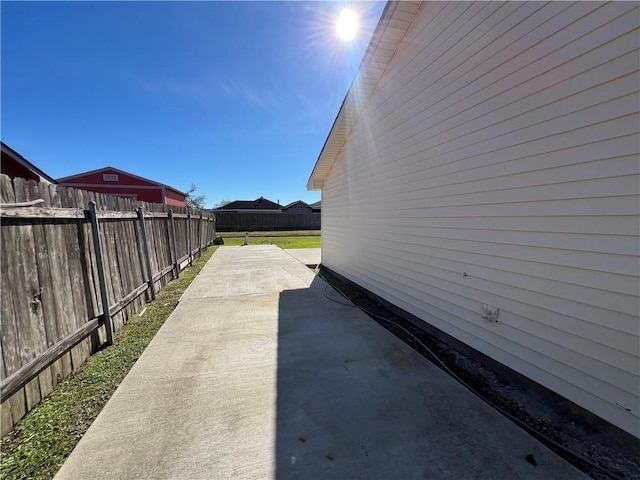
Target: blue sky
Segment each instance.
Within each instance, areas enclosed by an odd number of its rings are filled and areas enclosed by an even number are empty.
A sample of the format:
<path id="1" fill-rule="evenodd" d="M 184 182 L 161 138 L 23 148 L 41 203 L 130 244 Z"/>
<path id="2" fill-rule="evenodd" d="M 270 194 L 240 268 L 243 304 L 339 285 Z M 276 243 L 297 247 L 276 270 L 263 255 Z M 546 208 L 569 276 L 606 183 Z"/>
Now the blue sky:
<path id="1" fill-rule="evenodd" d="M 300 199 L 310 203 L 320 199 L 320 192 L 307 192 L 305 185 L 359 64 L 383 8 L 384 2 L 37 2 L 1 2 L 2 47 L 1 120 L 2 140 L 55 179 L 109 165 L 185 190 L 194 182 L 210 208 L 223 200 L 252 199 L 262 196 L 284 204 Z M 350 7 L 360 15 L 360 31 L 349 44 L 335 35 L 335 22 L 342 8 Z"/>

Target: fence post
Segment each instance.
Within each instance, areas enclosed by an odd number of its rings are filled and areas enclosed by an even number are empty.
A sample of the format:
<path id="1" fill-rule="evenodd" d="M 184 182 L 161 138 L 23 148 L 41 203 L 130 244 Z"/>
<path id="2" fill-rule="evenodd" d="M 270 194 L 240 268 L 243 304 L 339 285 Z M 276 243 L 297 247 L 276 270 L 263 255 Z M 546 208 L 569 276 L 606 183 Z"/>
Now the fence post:
<path id="1" fill-rule="evenodd" d="M 169 209 L 169 221 L 170 223 L 169 228 L 171 240 L 172 245 L 175 275 L 175 279 L 179 277 L 179 259 L 177 253 L 177 248 L 175 232 L 175 225 L 173 213 L 173 209 Z"/>
<path id="2" fill-rule="evenodd" d="M 191 210 L 189 209 L 187 213 L 187 244 L 189 260 L 189 266 L 193 265 L 192 246 L 192 233 Z"/>
<path id="3" fill-rule="evenodd" d="M 208 247 L 209 243 L 209 238 L 210 234 L 209 229 L 209 219 L 210 218 L 206 217 L 204 218 L 205 224 L 205 233 L 203 246 L 205 250 Z"/>
<path id="4" fill-rule="evenodd" d="M 146 228 L 144 220 L 144 214 L 143 209 L 140 207 L 136 209 L 136 210 L 139 221 L 142 234 L 143 249 L 144 251 L 148 276 L 148 283 L 152 300 L 155 300 L 156 296 L 155 286 L 153 279 L 153 272 L 151 266 L 150 255 L 147 237 Z"/>
<path id="5" fill-rule="evenodd" d="M 102 249 L 96 210 L 96 203 L 92 201 L 89 204 L 89 214 L 92 230 L 92 234 L 96 258 L 96 262 L 98 273 L 99 284 L 106 336 L 106 343 L 108 347 L 113 344 L 113 330 L 109 308 L 108 294 L 106 284 L 106 278 L 104 269 Z"/>
<path id="6" fill-rule="evenodd" d="M 198 242 L 199 248 L 199 259 L 202 255 L 202 251 L 203 235 L 202 236 L 203 230 L 203 216 L 202 212 L 200 212 L 199 221 L 199 238 Z"/>

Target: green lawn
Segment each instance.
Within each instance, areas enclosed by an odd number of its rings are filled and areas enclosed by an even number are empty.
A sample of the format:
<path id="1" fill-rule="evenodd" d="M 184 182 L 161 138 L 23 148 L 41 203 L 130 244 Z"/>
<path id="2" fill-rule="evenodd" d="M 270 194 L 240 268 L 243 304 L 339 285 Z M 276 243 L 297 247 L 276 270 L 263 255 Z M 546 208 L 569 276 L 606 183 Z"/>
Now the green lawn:
<path id="1" fill-rule="evenodd" d="M 267 245 L 272 244 L 284 249 L 311 248 L 321 248 L 321 236 L 263 236 L 257 237 L 250 234 L 249 239 L 249 245 Z M 244 241 L 244 236 L 237 238 L 231 238 L 227 237 L 223 234 L 219 234 L 224 238 L 224 246 L 234 246 L 243 245 Z"/>
<path id="2" fill-rule="evenodd" d="M 294 231 L 248 231 L 250 237 L 290 237 L 309 236 L 307 237 L 315 236 L 320 237 L 322 231 L 318 230 L 298 230 Z M 218 232 L 219 235 L 226 239 L 229 238 L 237 238 L 244 237 L 245 233 L 244 231 L 240 232 Z"/>

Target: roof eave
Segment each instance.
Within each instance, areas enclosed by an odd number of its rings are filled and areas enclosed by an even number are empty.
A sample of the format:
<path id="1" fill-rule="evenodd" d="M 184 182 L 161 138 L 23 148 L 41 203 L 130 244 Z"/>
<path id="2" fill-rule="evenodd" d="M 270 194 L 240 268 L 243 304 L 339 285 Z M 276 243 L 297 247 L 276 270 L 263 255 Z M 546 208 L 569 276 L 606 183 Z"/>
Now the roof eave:
<path id="1" fill-rule="evenodd" d="M 324 182 L 313 179 L 313 173 L 312 175 L 307 183 L 307 190 L 310 191 L 321 191 L 322 189 L 323 183 Z"/>
<path id="2" fill-rule="evenodd" d="M 388 1 L 372 36 L 358 71 L 344 99 L 307 183 L 307 190 L 321 190 L 325 178 L 333 163 L 339 155 L 346 141 L 347 136 L 357 121 L 363 108 L 367 103 L 395 53 L 418 9 L 421 2 L 417 1 Z"/>
<path id="3" fill-rule="evenodd" d="M 6 154 L 22 165 L 36 174 L 41 178 L 53 184 L 57 183 L 55 179 L 47 174 L 28 160 L 23 156 L 15 150 L 8 145 L 1 141 L 1 150 Z"/>

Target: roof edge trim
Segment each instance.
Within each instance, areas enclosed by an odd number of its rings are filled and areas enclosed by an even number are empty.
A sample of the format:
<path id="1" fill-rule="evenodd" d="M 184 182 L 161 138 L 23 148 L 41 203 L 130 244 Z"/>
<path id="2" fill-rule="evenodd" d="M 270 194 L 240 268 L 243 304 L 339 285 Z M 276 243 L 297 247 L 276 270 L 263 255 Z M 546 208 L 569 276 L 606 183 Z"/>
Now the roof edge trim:
<path id="1" fill-rule="evenodd" d="M 400 4 L 415 4 L 415 9 L 411 16 L 410 20 L 400 19 L 406 26 L 401 35 L 392 35 L 385 43 L 385 49 L 390 48 L 395 52 L 415 16 L 421 2 L 388 1 L 368 45 L 357 73 L 343 101 L 307 183 L 307 190 L 321 190 L 326 175 L 346 142 L 346 136 L 344 132 L 348 133 L 359 118 L 362 110 L 368 102 L 370 97 L 394 55 L 383 54 L 388 58 L 375 64 L 375 69 L 379 70 L 383 67 L 379 74 L 376 74 L 375 84 L 357 88 L 359 83 L 366 75 L 372 63 L 378 55 L 378 50 L 397 9 Z M 347 119 L 346 111 L 350 108 L 355 111 L 356 115 L 352 115 Z M 364 93 L 360 99 L 354 99 L 357 95 L 356 90 Z M 342 139 L 338 132 L 342 130 Z M 332 153 L 328 153 L 331 147 Z"/>

